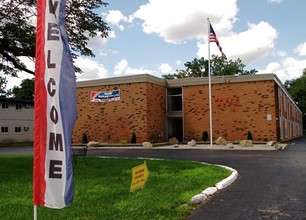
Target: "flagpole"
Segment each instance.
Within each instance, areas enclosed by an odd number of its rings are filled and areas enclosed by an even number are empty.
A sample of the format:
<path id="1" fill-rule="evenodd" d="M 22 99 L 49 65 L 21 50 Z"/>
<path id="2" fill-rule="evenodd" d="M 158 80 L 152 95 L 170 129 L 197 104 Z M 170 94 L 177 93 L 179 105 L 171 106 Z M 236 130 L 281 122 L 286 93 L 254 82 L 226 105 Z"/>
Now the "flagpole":
<path id="1" fill-rule="evenodd" d="M 211 89 L 211 72 L 210 55 L 210 22 L 209 18 L 207 18 L 208 28 L 208 71 L 209 89 L 209 112 L 210 130 L 210 146 L 212 147 L 213 140 L 212 125 L 212 102 L 211 98 L 212 94 Z"/>

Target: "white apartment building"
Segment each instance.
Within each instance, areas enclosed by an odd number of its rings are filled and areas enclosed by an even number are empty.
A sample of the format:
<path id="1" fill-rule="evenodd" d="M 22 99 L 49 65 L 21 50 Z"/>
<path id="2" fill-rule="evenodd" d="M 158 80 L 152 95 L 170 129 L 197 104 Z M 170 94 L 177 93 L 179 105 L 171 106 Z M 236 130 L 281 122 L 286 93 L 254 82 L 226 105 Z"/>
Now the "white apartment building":
<path id="1" fill-rule="evenodd" d="M 34 124 L 34 104 L 33 100 L 26 100 L 16 99 L 10 98 L 0 97 L 0 143 L 24 142 L 33 142 Z"/>

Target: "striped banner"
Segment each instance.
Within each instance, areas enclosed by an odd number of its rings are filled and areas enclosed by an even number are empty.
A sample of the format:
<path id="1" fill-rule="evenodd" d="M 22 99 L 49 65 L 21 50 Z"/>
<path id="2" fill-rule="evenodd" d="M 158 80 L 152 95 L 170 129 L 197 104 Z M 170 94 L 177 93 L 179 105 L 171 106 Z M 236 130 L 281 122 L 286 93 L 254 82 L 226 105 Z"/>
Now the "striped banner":
<path id="1" fill-rule="evenodd" d="M 76 117 L 76 79 L 65 27 L 65 14 L 66 0 L 38 0 L 37 34 L 36 39 L 35 93 L 34 124 L 34 156 L 33 179 L 33 204 L 53 208 L 62 208 L 68 205 L 72 202 L 74 192 L 72 167 L 71 138 L 72 131 Z"/>

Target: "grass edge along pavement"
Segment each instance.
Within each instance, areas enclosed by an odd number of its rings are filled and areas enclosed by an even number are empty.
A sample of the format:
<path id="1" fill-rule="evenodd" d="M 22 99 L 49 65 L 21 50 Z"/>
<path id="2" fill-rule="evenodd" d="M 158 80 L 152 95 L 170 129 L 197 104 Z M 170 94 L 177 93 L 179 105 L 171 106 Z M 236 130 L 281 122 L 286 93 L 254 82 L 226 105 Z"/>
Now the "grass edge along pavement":
<path id="1" fill-rule="evenodd" d="M 88 166 L 80 160 L 74 168 L 75 196 L 72 204 L 64 209 L 51 209 L 43 207 L 38 207 L 38 219 L 53 219 L 158 219 L 183 219 L 190 214 L 195 207 L 191 202 L 191 198 L 206 188 L 214 186 L 222 180 L 230 176 L 231 171 L 214 165 L 210 165 L 192 161 L 172 160 L 146 160 L 150 173 L 148 181 L 144 188 L 131 193 L 129 191 L 131 180 L 131 170 L 133 167 L 143 163 L 145 159 L 128 159 L 87 157 Z M 0 183 L 1 187 L 0 208 L 0 219 L 29 219 L 33 218 L 32 187 L 32 180 L 33 156 L 11 156 L 0 156 Z"/>

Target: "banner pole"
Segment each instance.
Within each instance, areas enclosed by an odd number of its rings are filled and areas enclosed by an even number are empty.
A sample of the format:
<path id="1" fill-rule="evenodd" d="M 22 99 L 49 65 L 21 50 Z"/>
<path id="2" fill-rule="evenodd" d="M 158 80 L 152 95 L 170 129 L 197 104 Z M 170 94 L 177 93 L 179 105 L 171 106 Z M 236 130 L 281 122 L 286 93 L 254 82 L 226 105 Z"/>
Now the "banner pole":
<path id="1" fill-rule="evenodd" d="M 37 205 L 34 205 L 34 217 L 33 215 L 34 219 L 35 220 L 37 220 Z"/>

